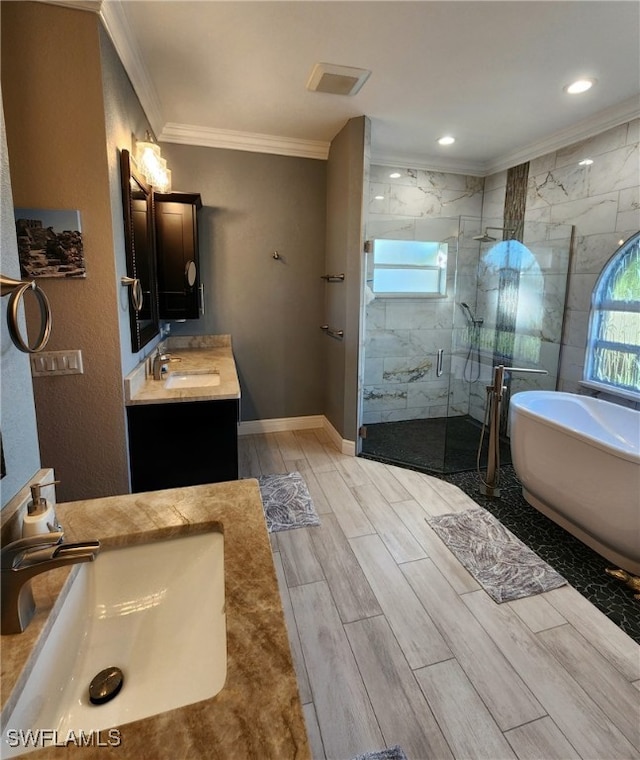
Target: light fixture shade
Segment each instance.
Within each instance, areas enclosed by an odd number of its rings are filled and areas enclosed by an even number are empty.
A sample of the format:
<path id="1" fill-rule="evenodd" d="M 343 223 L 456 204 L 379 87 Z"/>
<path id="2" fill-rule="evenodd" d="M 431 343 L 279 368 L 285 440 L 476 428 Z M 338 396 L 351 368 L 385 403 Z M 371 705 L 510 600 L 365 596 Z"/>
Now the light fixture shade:
<path id="1" fill-rule="evenodd" d="M 140 171 L 145 177 L 148 183 L 158 192 L 166 193 L 171 192 L 171 170 L 168 169 L 166 160 L 161 157 L 161 150 L 158 144 L 148 141 L 140 141 L 136 143 L 136 162 Z"/>
<path id="2" fill-rule="evenodd" d="M 164 168 L 160 173 L 159 171 L 154 182 L 152 183 L 155 190 L 161 193 L 170 193 L 172 188 L 172 173 L 170 169 Z"/>
<path id="3" fill-rule="evenodd" d="M 147 141 L 140 141 L 136 143 L 136 148 L 135 159 L 140 171 L 146 175 L 148 170 L 150 170 L 161 158 L 161 150 L 158 144 Z"/>

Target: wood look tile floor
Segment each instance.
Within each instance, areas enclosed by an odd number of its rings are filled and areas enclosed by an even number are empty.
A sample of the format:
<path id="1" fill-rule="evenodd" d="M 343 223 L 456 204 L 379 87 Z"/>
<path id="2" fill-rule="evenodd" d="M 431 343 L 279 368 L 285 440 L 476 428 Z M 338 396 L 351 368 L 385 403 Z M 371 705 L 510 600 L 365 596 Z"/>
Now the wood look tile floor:
<path id="1" fill-rule="evenodd" d="M 640 759 L 640 646 L 569 585 L 541 595 L 499 605 L 493 602 L 429 527 L 424 517 L 470 508 L 476 504 L 458 488 L 430 476 L 364 459 L 345 456 L 336 450 L 322 429 L 240 436 L 240 477 L 299 470 L 306 479 L 322 525 L 271 534 L 274 559 L 314 760 L 347 760 L 358 754 L 399 744 L 410 760 L 476 759 L 563 760 Z"/>

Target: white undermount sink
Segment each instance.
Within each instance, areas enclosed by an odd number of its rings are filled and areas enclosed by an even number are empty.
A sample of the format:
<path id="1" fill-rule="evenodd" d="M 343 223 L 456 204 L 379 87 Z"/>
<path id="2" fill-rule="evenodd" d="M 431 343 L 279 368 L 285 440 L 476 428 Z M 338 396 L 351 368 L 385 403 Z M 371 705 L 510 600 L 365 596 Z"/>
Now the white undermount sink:
<path id="1" fill-rule="evenodd" d="M 219 372 L 200 371 L 194 370 L 195 371 L 175 372 L 171 372 L 165 383 L 165 388 L 170 389 L 210 387 L 218 386 L 220 383 L 220 376 Z"/>
<path id="2" fill-rule="evenodd" d="M 12 757 L 28 750 L 23 746 L 13 747 L 17 732 L 32 729 L 56 729 L 58 737 L 104 730 L 212 697 L 224 687 L 227 669 L 223 534 L 211 532 L 101 552 L 93 563 L 82 564 L 2 734 L 1 757 Z M 121 690 L 111 701 L 96 706 L 89 701 L 89 685 L 98 672 L 115 665 L 125 674 Z"/>

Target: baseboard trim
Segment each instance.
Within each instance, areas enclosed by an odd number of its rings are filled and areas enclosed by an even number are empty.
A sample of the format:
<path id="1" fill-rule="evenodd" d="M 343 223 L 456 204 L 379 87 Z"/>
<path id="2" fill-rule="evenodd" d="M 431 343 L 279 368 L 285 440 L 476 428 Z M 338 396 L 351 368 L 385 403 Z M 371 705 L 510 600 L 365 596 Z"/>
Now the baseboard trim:
<path id="1" fill-rule="evenodd" d="M 324 423 L 323 428 L 328 435 L 333 444 L 340 450 L 342 454 L 349 456 L 355 456 L 355 442 L 347 439 L 343 439 L 338 432 L 327 418 L 323 416 Z"/>
<path id="2" fill-rule="evenodd" d="M 304 416 L 289 418 L 273 418 L 269 419 L 240 422 L 238 431 L 239 435 L 245 435 L 288 431 L 319 428 L 323 428 L 325 419 L 324 415 L 315 415 L 311 416 Z"/>
<path id="3" fill-rule="evenodd" d="M 327 433 L 331 441 L 344 455 L 355 456 L 356 452 L 355 441 L 343 439 L 327 418 L 323 415 L 314 415 L 286 418 L 277 418 L 240 422 L 238 428 L 238 435 L 244 435 L 259 434 L 310 429 L 322 429 Z"/>

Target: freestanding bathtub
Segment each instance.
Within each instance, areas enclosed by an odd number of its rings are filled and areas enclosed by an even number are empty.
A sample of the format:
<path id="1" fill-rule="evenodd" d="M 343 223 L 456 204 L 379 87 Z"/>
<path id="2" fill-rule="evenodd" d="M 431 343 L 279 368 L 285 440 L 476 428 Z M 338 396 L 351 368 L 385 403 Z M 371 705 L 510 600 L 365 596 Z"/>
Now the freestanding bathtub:
<path id="1" fill-rule="evenodd" d="M 510 428 L 512 461 L 517 475 L 523 486 L 523 496 L 533 506 L 614 564 L 636 575 L 640 575 L 640 412 L 602 400 L 570 393 L 549 391 L 523 391 L 512 396 L 510 403 Z"/>

